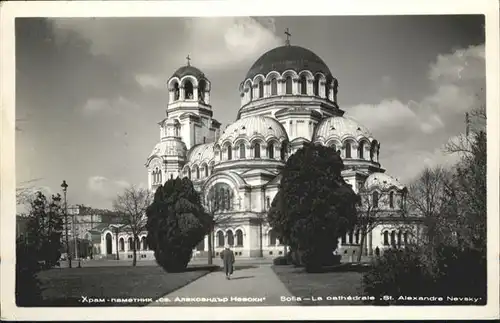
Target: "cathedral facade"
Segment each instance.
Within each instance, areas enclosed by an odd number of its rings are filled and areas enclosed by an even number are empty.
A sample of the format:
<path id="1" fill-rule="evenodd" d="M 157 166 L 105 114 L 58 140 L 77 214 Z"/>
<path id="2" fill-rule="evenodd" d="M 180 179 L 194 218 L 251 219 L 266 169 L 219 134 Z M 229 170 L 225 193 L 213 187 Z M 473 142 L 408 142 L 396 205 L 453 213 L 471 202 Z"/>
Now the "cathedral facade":
<path id="1" fill-rule="evenodd" d="M 211 83 L 208 76 L 189 62 L 175 71 L 167 82 L 168 100 L 165 118 L 158 123 L 160 137 L 146 161 L 148 184 L 152 191 L 169 179 L 187 177 L 191 179 L 206 205 L 217 206 L 215 211 L 216 225 L 212 245 L 217 256 L 226 243 L 231 245 L 237 257 L 274 257 L 284 254 L 285 248 L 265 219 L 281 179 L 279 170 L 290 156 L 308 142 L 334 147 L 340 154 L 345 166 L 342 176 L 355 192 L 364 192 L 367 199 L 378 212 L 377 224 L 364 241 L 363 254 L 372 255 L 381 252 L 386 248 L 405 245 L 411 240 L 409 229 L 402 224 L 402 209 L 406 188 L 394 178 L 386 174 L 380 163 L 380 143 L 367 128 L 346 114 L 337 103 L 338 81 L 321 58 L 307 48 L 291 45 L 288 41 L 285 45 L 270 50 L 257 59 L 239 85 L 240 106 L 235 121 L 223 129 L 215 118 L 211 100 Z M 124 233 L 116 240 L 119 245 L 115 245 L 113 231 L 102 234 L 102 250 L 130 252 L 131 238 Z M 358 252 L 361 239 L 358 229 L 339 239 L 339 253 L 351 255 Z M 208 235 L 196 248 L 195 256 L 207 255 Z M 146 244 L 136 241 L 143 258 L 152 258 Z"/>

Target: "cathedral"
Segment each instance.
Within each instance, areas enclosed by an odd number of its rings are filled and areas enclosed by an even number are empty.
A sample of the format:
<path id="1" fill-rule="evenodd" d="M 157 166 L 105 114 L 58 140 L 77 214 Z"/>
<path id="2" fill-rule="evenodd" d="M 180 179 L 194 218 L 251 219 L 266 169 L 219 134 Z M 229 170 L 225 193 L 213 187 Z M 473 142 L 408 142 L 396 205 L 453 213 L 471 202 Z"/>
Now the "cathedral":
<path id="1" fill-rule="evenodd" d="M 400 182 L 386 173 L 380 162 L 380 143 L 367 128 L 348 115 L 337 103 L 338 81 L 321 58 L 309 49 L 294 45 L 287 39 L 286 43 L 263 54 L 250 68 L 238 88 L 241 101 L 235 121 L 225 128 L 216 120 L 211 102 L 211 83 L 208 76 L 191 64 L 188 56 L 186 65 L 177 69 L 166 83 L 168 98 L 165 118 L 158 123 L 160 137 L 146 161 L 148 184 L 152 191 L 169 179 L 187 177 L 192 180 L 205 205 L 217 206 L 215 213 L 216 225 L 212 243 L 216 257 L 227 243 L 231 246 L 237 257 L 275 257 L 284 254 L 285 248 L 265 219 L 280 182 L 280 169 L 289 157 L 306 143 L 311 142 L 333 147 L 341 154 L 345 167 L 342 176 L 355 192 L 363 192 L 373 207 L 379 211 L 380 220 L 364 241 L 363 254 L 375 255 L 387 248 L 408 244 L 411 237 L 402 222 L 402 210 L 406 189 Z M 117 251 L 130 255 L 132 239 L 124 233 L 117 240 L 112 230 L 101 234 L 101 254 L 113 254 Z M 351 256 L 359 251 L 361 240 L 359 229 L 339 239 L 338 253 Z M 143 239 L 147 235 L 145 231 L 137 245 L 142 258 L 154 258 Z M 194 257 L 207 256 L 208 236 L 195 248 Z"/>

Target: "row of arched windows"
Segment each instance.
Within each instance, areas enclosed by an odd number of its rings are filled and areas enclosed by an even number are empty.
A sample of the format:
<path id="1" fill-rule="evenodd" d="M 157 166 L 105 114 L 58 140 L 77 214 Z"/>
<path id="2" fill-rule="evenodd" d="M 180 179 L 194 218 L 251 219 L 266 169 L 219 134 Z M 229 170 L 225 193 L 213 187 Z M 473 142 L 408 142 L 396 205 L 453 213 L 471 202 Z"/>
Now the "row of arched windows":
<path id="1" fill-rule="evenodd" d="M 184 97 L 181 96 L 181 89 L 178 82 L 174 82 L 173 87 L 173 93 L 174 91 L 173 100 L 176 101 L 186 99 L 191 100 L 195 99 L 194 94 L 195 94 L 194 90 L 195 88 L 190 80 L 187 80 L 183 82 Z M 205 80 L 201 80 L 198 84 L 197 91 L 197 97 L 199 102 L 205 102 L 205 93 L 207 90 L 207 84 Z"/>
<path id="2" fill-rule="evenodd" d="M 210 166 L 209 166 L 205 164 L 200 168 L 198 165 L 194 165 L 190 168 L 189 166 L 185 166 L 184 171 L 184 175 L 190 179 L 200 179 L 209 177 L 213 172 L 214 170 L 214 164 L 210 164 Z"/>
<path id="3" fill-rule="evenodd" d="M 320 92 L 321 82 L 322 76 L 318 75 L 312 80 L 312 91 L 311 93 L 308 87 L 309 80 L 304 74 L 299 77 L 298 82 L 298 89 L 297 94 L 304 95 L 309 95 L 320 96 Z M 264 82 L 261 78 L 255 86 L 250 86 L 249 93 L 249 98 L 251 102 L 254 98 L 254 93 L 253 88 L 256 87 L 255 95 L 257 99 L 264 98 L 266 95 Z M 295 94 L 293 89 L 293 85 L 294 81 L 291 75 L 285 77 L 282 81 L 285 85 L 284 88 L 284 93 L 281 94 L 290 95 Z M 281 95 L 278 90 L 278 78 L 274 77 L 269 82 L 270 88 L 269 95 L 274 96 Z M 325 89 L 325 97 L 329 99 L 332 85 L 332 81 L 328 80 L 325 84 L 324 91 Z"/>
<path id="4" fill-rule="evenodd" d="M 238 155 L 239 159 L 247 159 L 247 148 L 245 143 L 241 143 L 237 145 Z M 266 157 L 270 159 L 275 159 L 275 143 L 268 143 L 266 150 Z M 262 158 L 261 149 L 261 145 L 258 143 L 254 143 L 253 148 L 253 158 Z M 224 145 L 226 152 L 226 160 L 233 160 L 233 150 L 230 143 L 226 143 L 228 144 Z M 286 159 L 286 154 L 287 148 L 285 144 L 282 144 L 280 151 L 280 157 L 281 161 Z M 220 159 L 223 160 L 224 158 L 223 152 L 221 149 L 220 154 Z"/>
<path id="5" fill-rule="evenodd" d="M 233 235 L 233 230 L 228 230 L 226 233 L 226 237 L 223 232 L 223 231 L 219 230 L 217 233 L 217 247 L 224 247 L 226 242 L 229 246 L 242 247 L 243 247 L 243 234 L 242 230 L 238 229 L 237 229 Z"/>
<path id="6" fill-rule="evenodd" d="M 155 168 L 152 173 L 152 180 L 153 184 L 161 184 L 162 182 L 162 173 L 160 169 L 159 168 Z"/>
<path id="7" fill-rule="evenodd" d="M 347 234 L 342 236 L 341 239 L 341 243 L 344 244 L 359 244 L 360 242 L 360 231 L 359 229 L 354 232 L 352 231 Z"/>
<path id="8" fill-rule="evenodd" d="M 394 230 L 389 233 L 389 231 L 384 231 L 383 234 L 383 242 L 384 246 L 397 246 L 406 245 L 410 243 L 410 239 L 409 241 L 410 236 L 409 232 L 402 232 L 401 230 L 397 231 Z"/>
<path id="9" fill-rule="evenodd" d="M 214 211 L 226 211 L 234 209 L 233 195 L 231 187 L 225 183 L 218 183 L 211 188 L 207 196 L 208 201 L 205 203 L 210 203 L 209 208 Z"/>
<path id="10" fill-rule="evenodd" d="M 144 250 L 149 250 L 149 246 L 148 246 L 146 237 L 143 236 L 139 241 L 139 239 L 135 239 L 135 246 L 137 251 Z M 133 249 L 133 238 L 129 237 L 127 241 L 127 251 L 132 251 Z M 125 241 L 123 237 L 119 239 L 119 251 L 125 251 Z"/>
<path id="11" fill-rule="evenodd" d="M 375 191 L 372 194 L 372 207 L 374 208 L 378 208 L 379 206 L 380 197 L 379 192 Z M 388 196 L 388 203 L 390 208 L 394 208 L 394 193 L 395 192 L 391 191 Z"/>
<path id="12" fill-rule="evenodd" d="M 343 148 L 345 152 L 343 157 L 346 158 L 350 158 L 367 159 L 366 152 L 367 142 L 363 141 L 361 141 L 358 145 L 357 152 L 356 156 L 353 157 L 353 152 L 352 145 L 350 142 L 346 142 L 341 148 L 340 144 L 338 147 L 335 143 L 328 145 L 331 147 L 336 151 L 337 151 Z"/>

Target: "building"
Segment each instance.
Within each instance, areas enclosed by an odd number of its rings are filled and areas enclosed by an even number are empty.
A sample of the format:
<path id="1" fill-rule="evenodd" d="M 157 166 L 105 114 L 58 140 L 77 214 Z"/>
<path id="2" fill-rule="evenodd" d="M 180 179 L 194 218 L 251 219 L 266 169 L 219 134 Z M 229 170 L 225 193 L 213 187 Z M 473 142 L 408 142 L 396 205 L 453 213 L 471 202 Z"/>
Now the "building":
<path id="1" fill-rule="evenodd" d="M 160 135 L 159 140 L 146 161 L 149 187 L 154 190 L 168 179 L 189 177 L 206 203 L 215 189 L 225 196 L 223 215 L 231 220 L 215 229 L 213 245 L 217 256 L 226 243 L 232 245 L 236 255 L 243 257 L 272 257 L 283 254 L 284 248 L 270 226 L 262 222 L 278 189 L 280 170 L 289 156 L 309 141 L 333 147 L 339 151 L 346 167 L 342 174 L 347 183 L 357 192 L 363 191 L 368 198 L 376 202 L 382 220 L 366 239 L 364 251 L 370 255 L 391 246 L 401 246 L 409 242 L 408 228 L 401 225 L 400 206 L 406 190 L 396 179 L 386 174 L 380 162 L 380 143 L 368 129 L 346 114 L 337 103 L 338 81 L 321 58 L 308 49 L 293 45 L 287 40 L 286 44 L 268 51 L 255 61 L 238 87 L 241 101 L 235 122 L 223 129 L 214 116 L 214 110 L 211 105 L 211 82 L 207 75 L 189 63 L 177 69 L 166 83 L 169 96 L 165 118 L 158 123 Z M 340 239 L 340 252 L 351 254 L 359 249 L 360 235 L 358 230 Z M 101 249 L 114 253 L 116 245 L 112 230 L 108 229 Z M 128 253 L 129 237 L 121 236 L 118 240 L 118 249 Z M 208 243 L 206 236 L 197 248 L 197 254 L 206 254 Z"/>

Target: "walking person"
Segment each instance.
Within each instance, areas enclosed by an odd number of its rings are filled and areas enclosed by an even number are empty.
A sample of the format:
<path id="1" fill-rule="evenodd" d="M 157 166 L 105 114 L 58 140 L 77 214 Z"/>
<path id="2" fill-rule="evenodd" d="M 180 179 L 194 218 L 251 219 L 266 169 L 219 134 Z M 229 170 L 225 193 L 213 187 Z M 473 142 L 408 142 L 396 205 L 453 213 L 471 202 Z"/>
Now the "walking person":
<path id="1" fill-rule="evenodd" d="M 223 261 L 226 278 L 228 281 L 233 273 L 233 267 L 235 260 L 234 252 L 230 249 L 229 245 L 225 244 L 225 248 L 221 253 L 221 257 Z"/>

